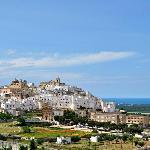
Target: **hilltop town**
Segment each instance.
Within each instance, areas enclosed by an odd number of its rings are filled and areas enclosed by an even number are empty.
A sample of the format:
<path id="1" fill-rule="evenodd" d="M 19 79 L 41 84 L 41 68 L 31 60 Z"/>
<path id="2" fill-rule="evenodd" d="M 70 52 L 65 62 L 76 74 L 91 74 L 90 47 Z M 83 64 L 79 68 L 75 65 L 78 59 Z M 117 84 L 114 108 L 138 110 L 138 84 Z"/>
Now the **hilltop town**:
<path id="1" fill-rule="evenodd" d="M 59 77 L 53 80 L 46 82 L 41 82 L 38 87 L 33 83 L 29 83 L 25 80 L 20 80 L 16 79 L 12 81 L 9 85 L 1 87 L 0 90 L 0 111 L 4 113 L 9 113 L 15 116 L 19 116 L 23 114 L 27 111 L 42 111 L 46 106 L 52 111 L 47 110 L 46 115 L 40 118 L 46 121 L 51 122 L 55 121 L 53 116 L 63 116 L 65 110 L 70 110 L 75 111 L 78 115 L 83 117 L 87 117 L 92 120 L 100 122 L 109 122 L 118 124 L 121 123 L 130 123 L 143 124 L 143 126 L 148 126 L 149 122 L 148 117 L 140 116 L 143 118 L 140 119 L 139 116 L 127 116 L 123 113 L 121 113 L 125 110 L 117 110 L 115 106 L 116 106 L 115 102 L 109 102 L 97 97 L 93 96 L 90 92 L 86 91 L 81 88 L 74 86 L 68 85 L 62 82 Z"/>
<path id="2" fill-rule="evenodd" d="M 48 82 L 41 82 L 39 86 L 35 87 L 34 83 L 27 83 L 27 81 L 23 80 L 19 80 L 15 79 L 11 84 L 3 87 L 2 86 L 0 90 L 1 112 L 6 112 L 11 113 L 11 114 L 16 116 L 26 111 L 41 110 L 44 105 L 46 104 L 51 107 L 54 112 L 54 114 L 60 112 L 60 113 L 64 110 L 70 109 L 71 110 L 79 112 L 78 110 L 83 110 L 94 111 L 99 110 L 110 113 L 111 112 L 115 112 L 115 103 L 113 102 L 107 102 L 101 99 L 94 96 L 89 92 L 77 87 L 68 85 L 65 84 L 60 81 L 60 78 L 56 78 L 56 80 L 52 80 Z M 87 115 L 83 113 L 82 115 Z"/>

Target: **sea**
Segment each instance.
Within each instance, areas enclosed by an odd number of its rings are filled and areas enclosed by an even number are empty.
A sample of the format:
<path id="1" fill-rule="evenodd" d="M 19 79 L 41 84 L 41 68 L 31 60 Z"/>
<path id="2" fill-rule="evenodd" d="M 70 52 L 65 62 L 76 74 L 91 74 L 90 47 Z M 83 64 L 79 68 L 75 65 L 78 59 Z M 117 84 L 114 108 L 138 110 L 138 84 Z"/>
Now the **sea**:
<path id="1" fill-rule="evenodd" d="M 107 101 L 112 101 L 117 103 L 118 104 L 139 104 L 140 105 L 141 104 L 150 105 L 150 98 L 102 98 Z"/>

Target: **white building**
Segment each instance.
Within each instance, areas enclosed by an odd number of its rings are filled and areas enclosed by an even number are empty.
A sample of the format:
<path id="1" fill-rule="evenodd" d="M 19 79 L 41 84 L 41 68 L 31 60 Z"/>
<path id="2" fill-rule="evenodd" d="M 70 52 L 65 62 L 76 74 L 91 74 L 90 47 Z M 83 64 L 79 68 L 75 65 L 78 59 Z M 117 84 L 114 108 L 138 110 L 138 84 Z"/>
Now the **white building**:
<path id="1" fill-rule="evenodd" d="M 102 108 L 103 112 L 115 112 L 116 108 L 116 106 L 115 102 L 111 102 L 101 101 Z"/>
<path id="2" fill-rule="evenodd" d="M 95 143 L 98 142 L 98 136 L 91 136 L 90 141 Z"/>
<path id="3" fill-rule="evenodd" d="M 97 99 L 95 97 L 91 97 L 76 95 L 64 95 L 60 93 L 57 95 L 47 94 L 43 94 L 39 96 L 39 100 L 44 103 L 47 103 L 54 108 L 61 109 L 69 109 L 76 110 L 80 108 L 98 109 L 102 109 L 101 104 L 101 102 Z"/>
<path id="4" fill-rule="evenodd" d="M 56 145 L 57 144 L 70 144 L 71 142 L 71 137 L 57 137 Z"/>
<path id="5" fill-rule="evenodd" d="M 3 100 L 0 105 L 1 109 L 3 109 L 8 112 L 14 115 L 18 113 L 16 110 L 18 109 L 21 110 L 25 111 L 26 110 L 30 111 L 31 110 L 39 109 L 39 105 L 40 106 L 38 101 L 35 101 L 37 100 L 33 97 L 28 97 L 30 98 L 19 100 L 13 99 Z"/>

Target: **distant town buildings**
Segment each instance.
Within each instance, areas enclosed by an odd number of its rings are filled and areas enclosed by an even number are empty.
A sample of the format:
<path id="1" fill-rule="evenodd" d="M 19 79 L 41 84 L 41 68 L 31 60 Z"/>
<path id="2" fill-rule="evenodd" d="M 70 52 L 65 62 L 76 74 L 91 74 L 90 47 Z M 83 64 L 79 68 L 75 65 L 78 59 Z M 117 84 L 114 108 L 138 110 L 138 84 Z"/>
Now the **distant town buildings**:
<path id="1" fill-rule="evenodd" d="M 124 114 L 114 112 L 110 113 L 106 113 L 98 112 L 94 111 L 96 112 L 91 112 L 90 115 L 90 119 L 94 121 L 101 122 L 108 122 L 117 124 L 121 124 L 126 123 L 126 115 Z"/>
<path id="2" fill-rule="evenodd" d="M 11 82 L 11 84 L 0 88 L 0 104 L 1 108 L 9 112 L 17 110 L 25 111 L 25 110 L 29 111 L 31 110 L 42 109 L 42 106 L 46 103 L 55 110 L 68 109 L 74 110 L 84 109 L 101 110 L 104 112 L 114 112 L 115 110 L 115 103 L 110 102 L 106 102 L 94 96 L 89 92 L 77 87 L 68 85 L 65 84 L 60 81 L 60 78 L 56 78 L 56 80 L 52 80 L 48 82 L 41 82 L 39 86 L 35 87 L 33 83 L 29 83 L 28 84 L 26 80 L 20 80 L 16 79 Z M 84 111 L 80 115 L 84 116 L 86 115 Z"/>
<path id="3" fill-rule="evenodd" d="M 15 79 L 10 85 L 6 86 L 4 86 L 4 87 L 0 89 L 0 93 L 1 97 L 10 98 L 10 99 L 14 98 L 20 100 L 20 99 L 24 99 L 29 97 L 34 96 L 34 94 L 32 90 L 28 85 L 26 80 L 19 80 Z"/>
<path id="4" fill-rule="evenodd" d="M 126 123 L 129 124 L 138 124 L 144 126 L 142 127 L 147 127 L 149 124 L 149 117 L 148 116 L 138 115 L 130 115 L 126 116 Z"/>
<path id="5" fill-rule="evenodd" d="M 16 79 L 12 81 L 10 85 L 4 86 L 0 88 L 0 112 L 7 112 L 17 116 L 21 114 L 26 111 L 32 111 L 36 110 L 42 112 L 42 119 L 50 122 L 54 120 L 54 116 L 63 116 L 65 110 L 69 109 L 75 111 L 75 113 L 82 117 L 87 117 L 92 120 L 99 122 L 109 122 L 117 124 L 123 123 L 132 124 L 141 124 L 146 127 L 149 123 L 149 118 L 145 116 L 133 115 L 126 116 L 125 112 L 123 111 L 118 112 L 116 109 L 116 106 L 114 102 L 108 102 L 100 98 L 95 97 L 89 92 L 75 86 L 67 85 L 61 82 L 59 77 L 53 80 L 46 82 L 41 82 L 39 86 L 35 86 L 34 83 L 29 83 L 25 80 L 20 80 Z"/>

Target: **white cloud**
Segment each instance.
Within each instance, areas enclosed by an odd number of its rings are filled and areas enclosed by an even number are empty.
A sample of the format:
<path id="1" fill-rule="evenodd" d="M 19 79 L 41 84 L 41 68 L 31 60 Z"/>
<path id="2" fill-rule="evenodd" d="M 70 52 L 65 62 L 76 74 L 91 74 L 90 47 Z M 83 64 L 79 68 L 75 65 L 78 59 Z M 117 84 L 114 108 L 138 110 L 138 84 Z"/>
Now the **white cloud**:
<path id="1" fill-rule="evenodd" d="M 32 58 L 24 57 L 12 59 L 6 60 L 0 60 L 0 64 L 3 68 L 3 66 L 11 68 L 29 67 L 37 67 L 35 68 L 42 67 L 52 68 L 55 67 L 65 67 L 69 66 L 82 65 L 98 63 L 107 62 L 120 59 L 127 58 L 134 55 L 134 53 L 132 52 L 111 52 L 107 51 L 109 52 L 101 52 L 89 54 L 74 55 L 70 55 L 72 56 L 65 54 L 67 55 L 53 55 L 46 57 L 36 58 Z"/>
<path id="2" fill-rule="evenodd" d="M 9 55 L 13 55 L 17 52 L 16 51 L 15 49 L 8 49 L 7 51 L 6 49 L 6 54 Z"/>

